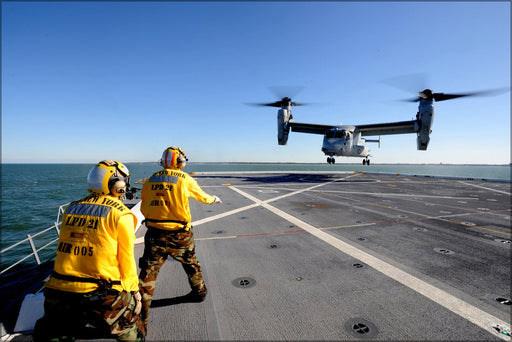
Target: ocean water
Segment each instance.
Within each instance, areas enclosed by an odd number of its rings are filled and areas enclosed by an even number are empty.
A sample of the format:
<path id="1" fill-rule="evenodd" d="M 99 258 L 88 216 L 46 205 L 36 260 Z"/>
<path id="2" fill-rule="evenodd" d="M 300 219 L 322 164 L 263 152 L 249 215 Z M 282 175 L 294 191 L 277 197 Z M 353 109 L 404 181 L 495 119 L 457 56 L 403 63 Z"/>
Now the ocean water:
<path id="1" fill-rule="evenodd" d="M 26 237 L 54 225 L 59 206 L 81 198 L 87 195 L 87 174 L 94 164 L 1 164 L 1 228 L 0 232 L 2 249 Z M 322 164 L 222 163 L 188 163 L 184 172 L 255 171 L 359 171 L 449 177 L 461 177 L 465 178 L 511 180 L 511 166 L 481 165 L 375 165 L 365 166 L 358 164 L 338 164 L 334 165 Z M 156 163 L 127 163 L 126 166 L 130 169 L 132 186 L 136 186 L 135 181 L 148 177 L 161 167 Z M 21 255 L 26 255 L 31 252 L 29 244 L 25 243 L 13 250 L 0 255 L 0 269 L 4 269 Z M 56 230 L 51 231 L 42 237 L 35 238 L 35 244 L 37 248 L 44 245 L 49 238 L 57 238 Z M 41 258 L 53 253 L 53 248 L 48 248 L 49 252 L 43 254 Z M 32 257 L 28 262 L 33 262 Z"/>

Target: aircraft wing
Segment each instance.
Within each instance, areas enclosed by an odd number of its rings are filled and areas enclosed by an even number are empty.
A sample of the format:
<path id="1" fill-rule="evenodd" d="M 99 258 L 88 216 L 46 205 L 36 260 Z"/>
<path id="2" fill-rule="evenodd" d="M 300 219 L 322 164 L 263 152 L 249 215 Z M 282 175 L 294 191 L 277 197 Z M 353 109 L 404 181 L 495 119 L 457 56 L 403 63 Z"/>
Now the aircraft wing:
<path id="1" fill-rule="evenodd" d="M 288 123 L 289 126 L 293 132 L 298 132 L 314 134 L 321 134 L 323 135 L 327 130 L 331 129 L 336 126 L 331 125 L 315 124 L 305 123 L 301 123 L 290 120 Z"/>
<path id="2" fill-rule="evenodd" d="M 406 121 L 389 123 L 376 124 L 362 125 L 358 125 L 356 131 L 360 132 L 362 136 L 386 135 L 397 134 L 416 133 L 415 125 L 417 121 L 415 119 L 410 121 Z"/>

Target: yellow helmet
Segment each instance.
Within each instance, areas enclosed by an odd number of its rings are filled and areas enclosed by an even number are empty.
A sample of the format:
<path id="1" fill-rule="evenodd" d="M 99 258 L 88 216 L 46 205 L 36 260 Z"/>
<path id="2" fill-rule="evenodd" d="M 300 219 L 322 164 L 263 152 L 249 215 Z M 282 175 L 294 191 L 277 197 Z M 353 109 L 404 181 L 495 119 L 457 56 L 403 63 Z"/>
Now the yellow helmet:
<path id="1" fill-rule="evenodd" d="M 123 164 L 119 162 L 110 160 L 103 160 L 93 167 L 89 173 L 87 179 L 89 193 L 94 193 L 102 195 L 111 194 L 118 197 L 126 193 L 126 189 L 130 186 L 130 174 L 128 168 Z"/>
<path id="2" fill-rule="evenodd" d="M 164 168 L 179 169 L 183 168 L 188 160 L 185 154 L 181 148 L 174 146 L 167 148 L 163 153 L 160 163 Z"/>

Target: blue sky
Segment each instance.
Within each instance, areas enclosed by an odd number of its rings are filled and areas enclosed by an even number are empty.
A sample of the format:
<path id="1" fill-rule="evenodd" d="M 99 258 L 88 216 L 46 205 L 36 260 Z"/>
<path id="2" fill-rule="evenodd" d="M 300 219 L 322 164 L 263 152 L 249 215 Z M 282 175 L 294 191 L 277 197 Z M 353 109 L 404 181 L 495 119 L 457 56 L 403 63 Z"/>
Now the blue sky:
<path id="1" fill-rule="evenodd" d="M 295 101 L 312 105 L 293 108 L 295 121 L 328 124 L 363 124 L 410 120 L 415 116 L 418 104 L 396 101 L 413 97 L 415 92 L 427 87 L 437 92 L 463 92 L 510 87 L 510 2 L 159 2 L 3 2 L 2 7 L 2 162 L 32 162 L 93 163 L 103 159 L 115 159 L 123 162 L 156 161 L 167 146 L 181 145 L 192 162 L 325 162 L 326 158 L 321 151 L 322 136 L 291 132 L 287 146 L 277 145 L 276 108 L 250 106 L 246 104 L 279 100 L 270 87 L 301 87 L 300 93 L 290 94 Z M 510 91 L 498 96 L 466 98 L 437 103 L 431 142 L 427 151 L 417 151 L 415 134 L 383 136 L 381 147 L 371 143 L 372 163 L 462 163 L 501 164 L 510 162 Z M 382 80 L 402 76 L 399 87 L 390 86 Z M 360 159 L 339 157 L 336 161 L 360 163 Z"/>

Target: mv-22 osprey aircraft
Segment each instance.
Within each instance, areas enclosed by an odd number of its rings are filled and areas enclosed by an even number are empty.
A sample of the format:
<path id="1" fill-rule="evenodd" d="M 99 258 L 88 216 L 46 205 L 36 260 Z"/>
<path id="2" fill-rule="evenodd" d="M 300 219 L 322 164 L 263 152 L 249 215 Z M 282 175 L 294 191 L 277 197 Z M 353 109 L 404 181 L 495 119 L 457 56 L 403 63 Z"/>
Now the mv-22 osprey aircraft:
<path id="1" fill-rule="evenodd" d="M 415 120 L 386 123 L 361 125 L 329 125 L 294 122 L 291 112 L 291 107 L 304 105 L 293 101 L 288 97 L 284 97 L 278 102 L 259 104 L 260 105 L 280 108 L 277 113 L 278 145 L 287 145 L 289 131 L 316 134 L 324 135 L 322 150 L 327 157 L 328 164 L 335 164 L 334 156 L 357 157 L 363 157 L 363 165 L 370 165 L 370 150 L 364 143 L 369 142 L 377 142 L 380 148 L 381 135 L 417 133 L 417 150 L 426 150 L 429 143 L 434 116 L 434 101 L 442 101 L 461 97 L 487 94 L 490 91 L 458 94 L 433 93 L 429 88 L 419 92 L 419 97 L 409 100 L 413 102 L 419 102 L 418 110 Z M 365 139 L 360 136 L 379 136 L 379 139 Z"/>

